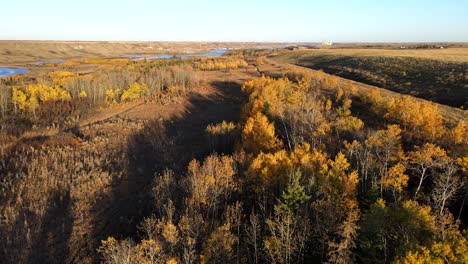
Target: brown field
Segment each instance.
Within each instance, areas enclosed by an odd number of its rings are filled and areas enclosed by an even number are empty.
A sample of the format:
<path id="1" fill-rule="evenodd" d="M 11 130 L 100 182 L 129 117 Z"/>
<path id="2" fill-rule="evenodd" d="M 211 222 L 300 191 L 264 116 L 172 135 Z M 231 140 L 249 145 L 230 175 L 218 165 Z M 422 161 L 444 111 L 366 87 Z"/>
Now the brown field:
<path id="1" fill-rule="evenodd" d="M 454 47 L 456 48 L 433 49 L 388 49 L 380 48 L 382 49 L 372 48 L 368 49 L 362 48 L 325 48 L 293 51 L 290 56 L 300 56 L 304 54 L 321 55 L 330 55 L 353 56 L 372 56 L 395 57 L 408 57 L 430 59 L 451 62 L 468 62 L 468 47 Z"/>
<path id="2" fill-rule="evenodd" d="M 440 49 L 379 49 L 345 48 L 314 49 L 291 51 L 280 51 L 274 55 L 276 59 L 317 70 L 321 70 L 334 75 L 401 93 L 410 95 L 442 104 L 464 109 L 468 108 L 468 47 L 455 47 Z"/>
<path id="3" fill-rule="evenodd" d="M 117 57 L 132 54 L 160 54 L 195 53 L 213 49 L 220 49 L 224 48 L 237 49 L 262 48 L 276 47 L 284 44 L 278 43 L 257 43 L 201 42 L 94 42 L 80 41 L 76 42 L 70 41 L 0 41 L 0 66 L 8 66 L 50 60 L 62 59 Z"/>

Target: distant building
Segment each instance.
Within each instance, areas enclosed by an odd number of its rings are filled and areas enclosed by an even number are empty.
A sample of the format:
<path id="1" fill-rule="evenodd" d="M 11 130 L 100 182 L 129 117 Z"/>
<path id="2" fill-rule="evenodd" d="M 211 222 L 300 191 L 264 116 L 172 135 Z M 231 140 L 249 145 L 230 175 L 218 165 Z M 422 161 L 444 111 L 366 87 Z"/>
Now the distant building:
<path id="1" fill-rule="evenodd" d="M 332 46 L 333 44 L 333 42 L 331 41 L 327 41 L 329 42 L 323 42 L 322 45 L 327 46 Z"/>

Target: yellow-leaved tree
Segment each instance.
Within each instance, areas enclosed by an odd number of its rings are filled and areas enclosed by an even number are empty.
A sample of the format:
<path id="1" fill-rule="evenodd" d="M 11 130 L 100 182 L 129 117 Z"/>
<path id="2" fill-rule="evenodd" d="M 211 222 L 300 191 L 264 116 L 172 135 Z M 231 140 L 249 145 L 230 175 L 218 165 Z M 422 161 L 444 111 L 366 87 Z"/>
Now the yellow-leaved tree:
<path id="1" fill-rule="evenodd" d="M 270 152 L 274 151 L 278 149 L 282 146 L 282 142 L 276 137 L 274 124 L 270 122 L 266 116 L 259 112 L 258 112 L 247 119 L 247 121 L 242 131 L 242 146 L 247 152 L 252 153 L 256 155 L 262 152 Z"/>

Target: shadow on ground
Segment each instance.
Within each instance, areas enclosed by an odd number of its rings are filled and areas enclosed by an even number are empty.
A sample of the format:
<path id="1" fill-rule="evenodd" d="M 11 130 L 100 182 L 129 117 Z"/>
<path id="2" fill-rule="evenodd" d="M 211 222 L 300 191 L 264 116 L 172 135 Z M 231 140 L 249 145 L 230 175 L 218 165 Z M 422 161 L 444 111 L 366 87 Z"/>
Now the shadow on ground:
<path id="1" fill-rule="evenodd" d="M 178 177 L 182 177 L 190 161 L 195 158 L 202 159 L 210 154 L 210 148 L 206 138 L 205 129 L 210 124 L 225 121 L 238 121 L 240 113 L 240 108 L 245 98 L 241 91 L 241 84 L 234 82 L 212 82 L 216 92 L 209 95 L 194 93 L 188 97 L 189 106 L 181 117 L 169 120 L 153 120 L 146 122 L 145 127 L 129 138 L 127 150 L 128 160 L 126 178 L 112 184 L 113 188 L 111 195 L 101 200 L 96 204 L 97 208 L 105 207 L 105 215 L 98 215 L 94 222 L 99 223 L 95 227 L 93 237 L 96 242 L 111 236 L 121 239 L 128 237 L 137 238 L 137 225 L 147 216 L 154 212 L 153 200 L 151 194 L 152 181 L 167 168 L 173 170 Z"/>

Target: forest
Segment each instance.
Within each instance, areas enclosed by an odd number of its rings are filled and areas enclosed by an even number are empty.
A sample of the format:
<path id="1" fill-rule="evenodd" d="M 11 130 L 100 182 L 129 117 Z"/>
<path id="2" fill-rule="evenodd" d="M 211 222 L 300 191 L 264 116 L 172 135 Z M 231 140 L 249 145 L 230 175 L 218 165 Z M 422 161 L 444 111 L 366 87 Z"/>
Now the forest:
<path id="1" fill-rule="evenodd" d="M 85 58 L 35 66 L 30 74 L 0 78 L 0 241 L 1 263 L 107 263 L 111 264 L 150 263 L 415 263 L 468 263 L 468 127 L 465 110 L 444 106 L 406 94 L 402 94 L 348 80 L 320 71 L 289 64 L 274 58 L 275 50 L 245 50 L 214 58 L 134 60 L 125 58 Z"/>

